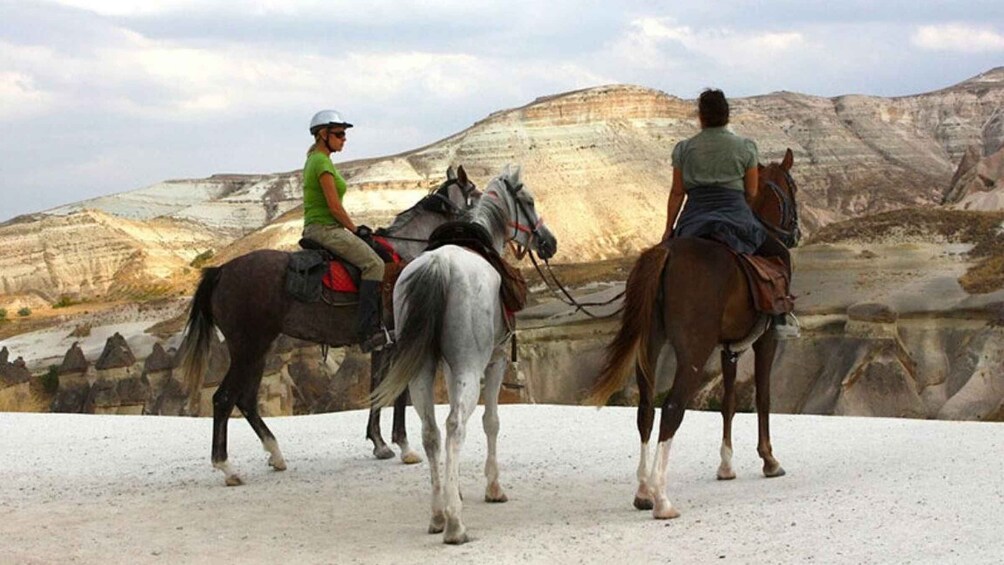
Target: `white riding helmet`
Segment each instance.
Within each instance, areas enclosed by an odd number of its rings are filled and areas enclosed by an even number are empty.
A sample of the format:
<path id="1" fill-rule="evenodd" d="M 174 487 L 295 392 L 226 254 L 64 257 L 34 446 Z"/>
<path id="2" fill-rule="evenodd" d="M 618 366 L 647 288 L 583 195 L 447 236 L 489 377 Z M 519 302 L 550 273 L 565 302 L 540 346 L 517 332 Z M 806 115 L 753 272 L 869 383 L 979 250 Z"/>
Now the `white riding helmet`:
<path id="1" fill-rule="evenodd" d="M 350 128 L 354 126 L 344 119 L 338 111 L 328 109 L 320 111 L 315 114 L 311 120 L 309 130 L 311 134 L 315 134 L 321 128 L 329 126 L 341 126 L 345 128 Z"/>

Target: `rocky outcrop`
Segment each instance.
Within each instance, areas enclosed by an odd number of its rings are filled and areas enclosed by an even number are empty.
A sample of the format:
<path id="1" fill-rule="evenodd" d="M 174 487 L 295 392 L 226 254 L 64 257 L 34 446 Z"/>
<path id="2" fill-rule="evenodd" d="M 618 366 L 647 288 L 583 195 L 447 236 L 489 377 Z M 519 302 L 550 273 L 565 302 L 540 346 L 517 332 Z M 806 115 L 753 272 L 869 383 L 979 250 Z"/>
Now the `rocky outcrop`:
<path id="1" fill-rule="evenodd" d="M 978 146 L 970 146 L 962 159 L 943 200 L 943 204 L 949 204 L 955 209 L 986 211 L 1004 210 L 1004 159 L 1004 147 L 985 157 L 981 156 Z"/>
<path id="2" fill-rule="evenodd" d="M 523 164 L 527 183 L 537 197 L 538 207 L 561 243 L 556 262 L 585 262 L 637 253 L 657 238 L 665 221 L 665 198 L 671 182 L 670 153 L 674 143 L 697 132 L 694 103 L 652 89 L 626 85 L 611 85 L 539 98 L 523 107 L 500 111 L 441 141 L 403 154 L 339 164 L 354 189 L 347 204 L 362 224 L 383 225 L 439 181 L 446 166 L 462 163 L 481 186 L 508 162 Z M 188 289 L 194 282 L 193 260 L 212 249 L 216 262 L 261 247 L 291 248 L 299 237 L 300 175 L 294 172 L 271 175 L 229 175 L 168 183 L 71 205 L 0 225 L 0 241 L 9 252 L 0 259 L 0 277 L 4 294 L 39 295 L 50 303 L 60 296 L 148 296 Z M 803 221 L 807 232 L 835 221 L 907 206 L 933 206 L 940 202 L 967 147 L 974 146 L 986 157 L 1000 149 L 1004 135 L 1004 71 L 1002 67 L 941 91 L 895 98 L 854 95 L 827 98 L 784 92 L 733 100 L 733 129 L 758 141 L 764 161 L 779 159 L 787 147 L 794 149 Z M 963 207 L 986 209 L 990 193 L 958 187 L 949 192 L 970 194 Z"/>
<path id="3" fill-rule="evenodd" d="M 74 342 L 64 357 L 62 362 L 57 370 L 59 385 L 55 396 L 50 407 L 51 412 L 72 413 L 93 413 L 93 405 L 87 404 L 90 398 L 91 386 L 96 377 L 90 372 L 90 365 L 78 343 Z"/>
<path id="4" fill-rule="evenodd" d="M 31 373 L 27 370 L 25 362 L 20 356 L 12 362 L 8 362 L 9 352 L 5 346 L 0 351 L 0 387 L 7 387 L 16 385 L 27 382 L 31 377 Z"/>
<path id="5" fill-rule="evenodd" d="M 27 369 L 24 360 L 19 357 L 12 362 L 8 362 L 9 356 L 8 348 L 4 347 L 0 350 L 0 411 L 37 411 L 44 408 L 44 403 L 39 401 L 39 391 L 33 389 L 32 375 Z"/>
<path id="6" fill-rule="evenodd" d="M 7 295 L 37 295 L 50 305 L 62 296 L 77 299 L 99 297 L 156 297 L 187 287 L 195 273 L 184 273 L 198 253 L 219 246 L 221 239 L 217 234 L 193 224 L 176 220 L 162 219 L 139 222 L 92 210 L 85 210 L 65 216 L 43 215 L 37 221 L 0 224 L 0 240 L 6 249 L 0 260 L 0 291 Z"/>

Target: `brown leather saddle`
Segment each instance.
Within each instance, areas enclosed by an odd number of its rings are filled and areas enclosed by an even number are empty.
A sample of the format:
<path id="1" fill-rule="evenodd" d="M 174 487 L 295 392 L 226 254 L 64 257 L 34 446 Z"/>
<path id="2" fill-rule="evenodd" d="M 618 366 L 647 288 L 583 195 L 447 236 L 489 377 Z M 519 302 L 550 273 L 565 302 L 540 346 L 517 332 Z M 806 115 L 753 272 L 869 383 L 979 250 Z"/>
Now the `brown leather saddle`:
<path id="1" fill-rule="evenodd" d="M 789 313 L 794 310 L 794 297 L 789 293 L 790 283 L 786 265 L 779 257 L 766 257 L 748 254 L 743 254 L 733 251 L 747 279 L 755 309 L 765 314 L 774 315 Z"/>

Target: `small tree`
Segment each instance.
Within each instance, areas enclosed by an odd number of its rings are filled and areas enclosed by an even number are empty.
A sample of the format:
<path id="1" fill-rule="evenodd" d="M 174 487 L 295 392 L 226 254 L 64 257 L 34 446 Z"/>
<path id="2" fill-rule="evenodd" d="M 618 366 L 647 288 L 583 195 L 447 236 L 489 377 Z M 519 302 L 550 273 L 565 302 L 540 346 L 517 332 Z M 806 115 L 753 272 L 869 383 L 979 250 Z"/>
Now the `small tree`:
<path id="1" fill-rule="evenodd" d="M 57 392 L 59 383 L 58 376 L 58 365 L 50 365 L 47 371 L 40 379 L 44 390 L 48 393 L 53 394 Z"/>
<path id="2" fill-rule="evenodd" d="M 18 310 L 17 314 L 21 317 L 25 317 L 30 316 L 32 312 L 30 308 L 28 307 L 22 307 L 22 308 Z"/>

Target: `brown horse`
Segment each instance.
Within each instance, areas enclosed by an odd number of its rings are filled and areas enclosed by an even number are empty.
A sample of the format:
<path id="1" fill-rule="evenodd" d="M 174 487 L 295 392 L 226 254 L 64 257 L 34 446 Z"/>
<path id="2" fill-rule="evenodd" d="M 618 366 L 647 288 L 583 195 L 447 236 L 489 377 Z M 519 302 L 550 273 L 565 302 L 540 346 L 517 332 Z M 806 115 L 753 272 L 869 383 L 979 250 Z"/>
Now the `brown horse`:
<path id="1" fill-rule="evenodd" d="M 270 455 L 267 463 L 277 470 L 284 470 L 286 465 L 274 436 L 259 416 L 258 394 L 268 351 L 273 341 L 281 334 L 334 347 L 356 344 L 357 302 L 333 305 L 324 302 L 304 303 L 289 296 L 283 289 L 290 253 L 273 250 L 258 250 L 238 257 L 220 266 L 205 269 L 194 296 L 180 355 L 191 404 L 189 412 L 193 414 L 207 367 L 210 339 L 215 326 L 223 334 L 230 356 L 230 366 L 213 397 L 212 465 L 225 473 L 227 486 L 242 484 L 242 479 L 228 462 L 227 445 L 227 424 L 235 406 L 240 410 Z M 399 215 L 384 234 L 405 261 L 414 258 L 426 247 L 428 236 L 436 227 L 455 218 L 470 206 L 475 189 L 461 166 L 455 174 L 451 167 L 447 172 L 447 181 L 417 204 Z M 394 440 L 400 446 L 404 462 L 419 462 L 421 457 L 408 445 L 404 428 L 405 394 L 395 401 Z M 372 413 L 366 436 L 374 442 L 374 453 L 381 458 L 381 449 L 390 451 L 379 436 L 378 413 Z M 372 359 L 372 378 L 379 379 L 386 371 L 380 354 Z"/>
<path id="2" fill-rule="evenodd" d="M 654 518 L 665 519 L 679 516 L 666 495 L 669 448 L 687 407 L 696 392 L 712 375 L 711 355 L 720 347 L 724 387 L 722 407 L 723 433 L 718 479 L 727 480 L 736 477 L 732 467 L 731 423 L 736 409 L 735 384 L 737 355 L 751 344 L 755 354 L 755 382 L 759 432 L 758 453 L 764 462 L 763 472 L 766 477 L 781 477 L 785 472 L 773 455 L 769 432 L 770 374 L 777 343 L 767 316 L 754 310 L 748 282 L 732 252 L 721 243 L 699 238 L 676 238 L 645 251 L 637 261 L 627 281 L 624 313 L 618 334 L 607 350 L 606 362 L 587 401 L 601 405 L 623 385 L 634 366 L 640 396 L 637 421 L 641 442 L 641 455 L 637 473 L 638 487 L 633 505 L 639 509 L 653 509 Z M 796 186 L 789 173 L 794 159 L 789 148 L 782 162 L 759 167 L 759 189 L 751 207 L 763 224 L 789 247 L 796 246 L 799 236 L 795 198 Z M 676 357 L 676 368 L 671 387 L 663 400 L 658 444 L 654 465 L 649 469 L 649 442 L 655 414 L 653 402 L 658 381 L 653 373 L 664 345 L 670 345 Z"/>

